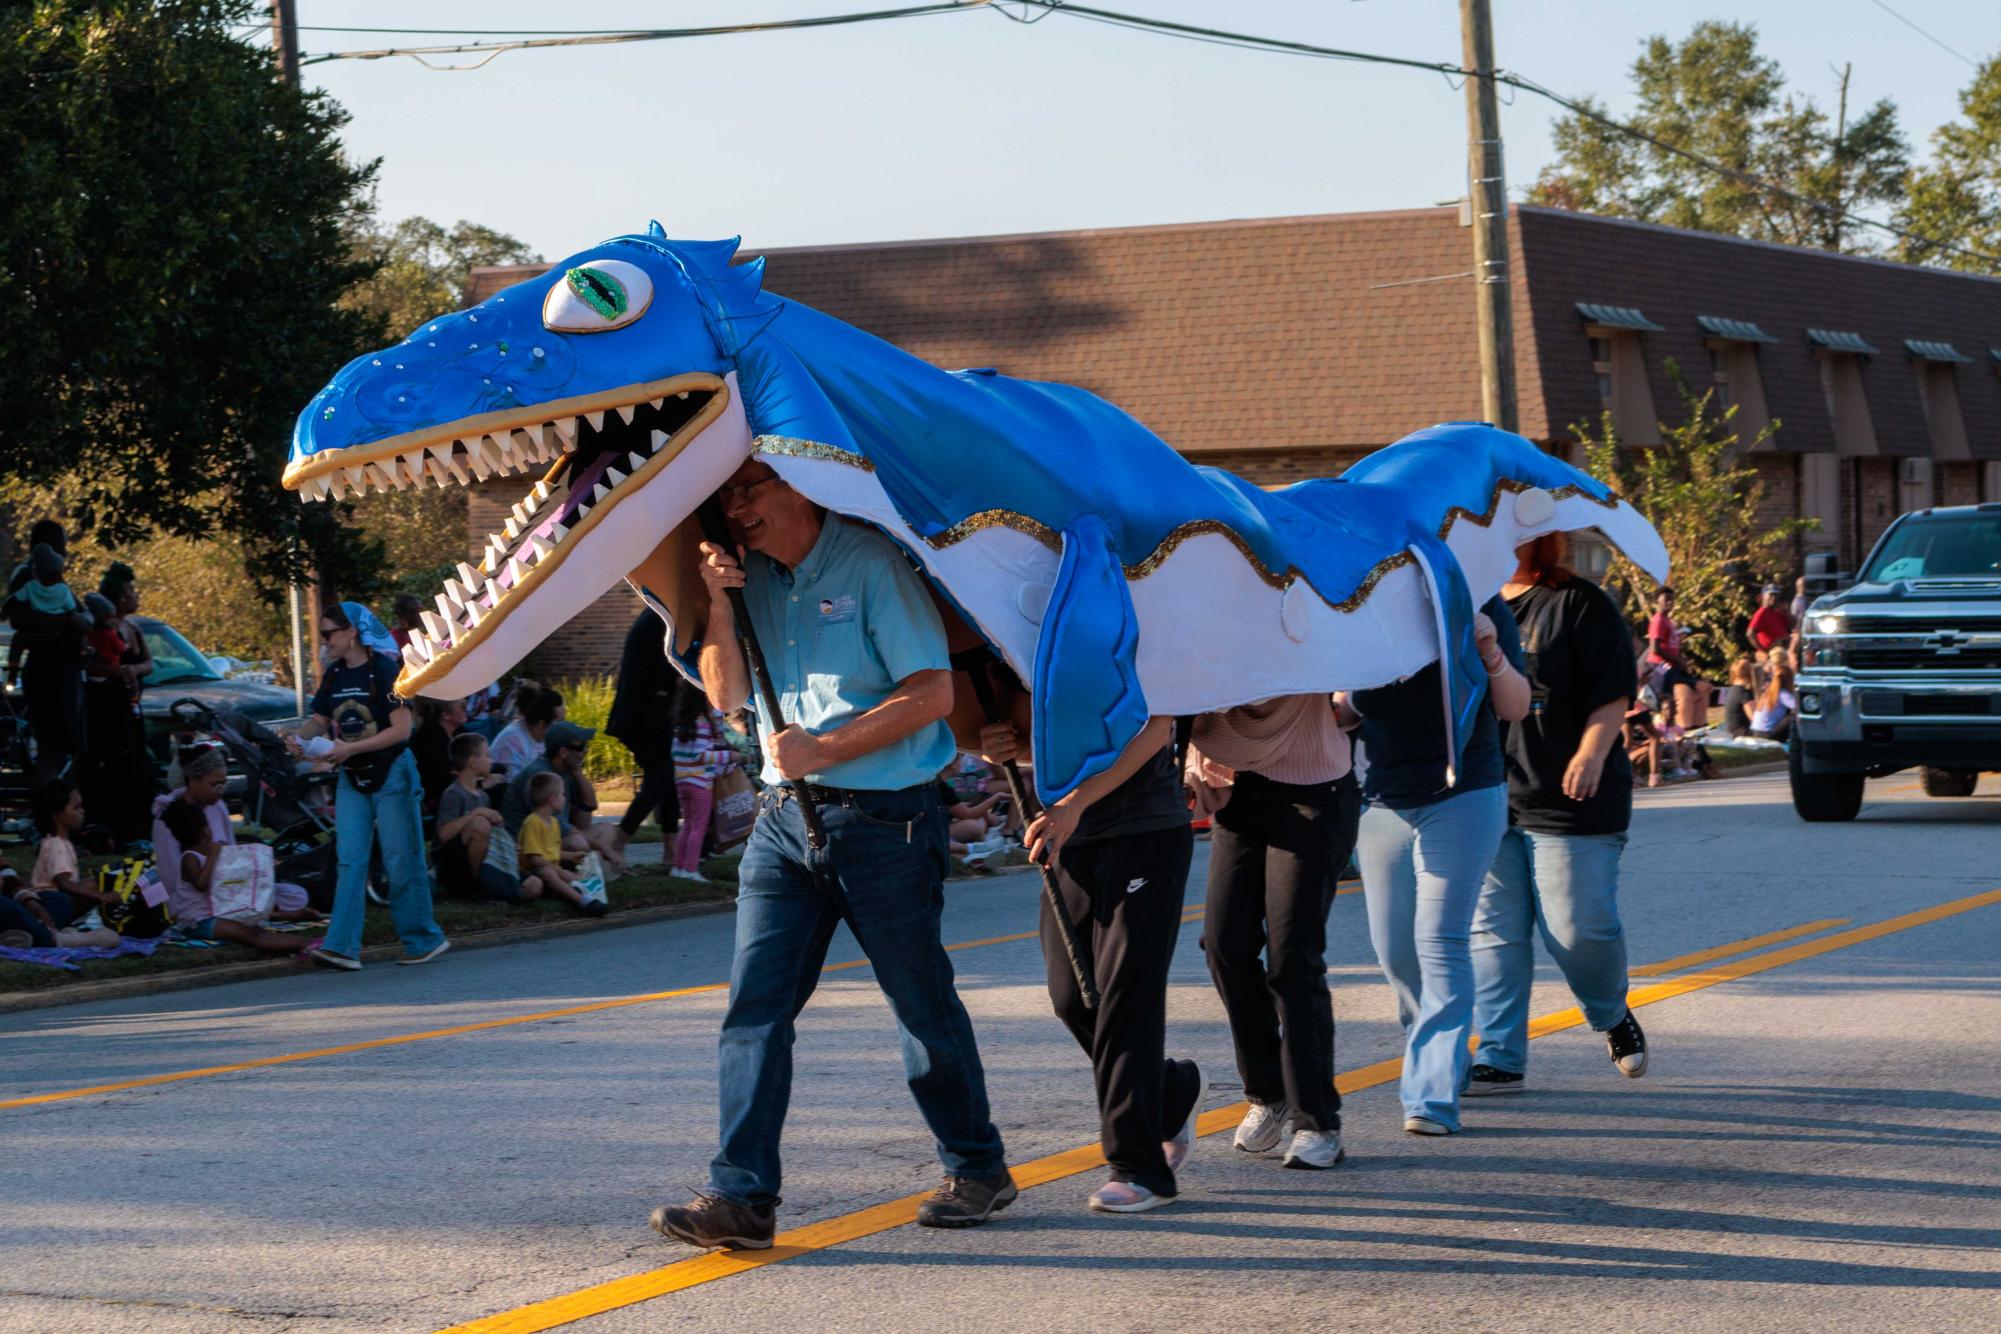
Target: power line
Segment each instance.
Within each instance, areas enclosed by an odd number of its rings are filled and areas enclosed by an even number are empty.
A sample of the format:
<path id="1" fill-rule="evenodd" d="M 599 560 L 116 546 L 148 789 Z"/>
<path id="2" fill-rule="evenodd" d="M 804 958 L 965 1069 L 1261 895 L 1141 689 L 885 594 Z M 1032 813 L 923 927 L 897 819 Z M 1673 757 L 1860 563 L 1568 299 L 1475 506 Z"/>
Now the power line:
<path id="1" fill-rule="evenodd" d="M 1045 11 L 1033 20 L 1008 13 L 992 0 L 950 0 L 946 2 L 890 9 L 743 24 L 548 36 L 505 42 L 322 53 L 300 59 L 302 66 L 336 60 L 410 57 L 436 70 L 476 70 L 506 51 L 555 47 L 603 45 L 829 27 L 988 8 L 1020 23 L 1032 23 L 1055 14 L 1158 35 L 1263 53 L 1390 66 L 1439 74 L 1447 79 L 1473 77 L 1476 73 L 1458 64 L 1363 52 L 1171 21 L 1058 0 L 1013 0 L 1024 8 Z M 1496 83 L 1538 96 L 1581 118 L 1766 195 L 1785 199 L 1826 216 L 1878 231 L 1935 251 L 1962 256 L 2001 268 L 2001 257 L 1940 241 L 1811 197 L 1706 157 L 1623 122 L 1519 74 L 1497 69 L 1489 75 Z M 469 64 L 439 66 L 425 59 L 426 55 L 478 54 L 484 58 Z M 1903 18 L 1880 0 L 1872 0 L 1895 17 Z"/>
<path id="2" fill-rule="evenodd" d="M 1882 0 L 1871 0 L 1871 3 L 1933 44 L 1975 69 L 1979 69 L 1979 62 L 1967 56 L 1941 39 L 1932 34 Z"/>
<path id="3" fill-rule="evenodd" d="M 1859 226 L 1871 228 L 1936 251 L 1958 255 L 2001 268 L 2001 257 L 1936 240 L 1886 222 L 1855 213 L 1713 160 L 1623 122 L 1519 74 L 1497 69 L 1491 76 L 1497 82 L 1543 98 L 1573 114 L 1618 134 L 1649 144 L 1663 152 L 1759 192 L 1791 201 L 1818 213 Z M 1410 60 L 1174 22 L 1071 3 L 1066 0 L 1021 0 L 1022 4 L 1043 6 L 1055 14 L 1090 19 L 1162 35 L 1276 53 L 1417 68 L 1470 78 L 1476 73 L 1457 65 Z"/>
<path id="4" fill-rule="evenodd" d="M 523 38 L 519 40 L 320 53 L 301 59 L 302 66 L 338 60 L 368 60 L 407 56 L 434 70 L 455 71 L 479 69 L 503 53 L 514 50 L 609 45 L 727 35 L 822 28 L 954 12 L 963 12 L 985 7 L 990 0 L 945 0 L 935 3 L 889 9 L 749 23 L 669 29 L 620 30 Z M 477 61 L 455 65 L 439 65 L 427 59 L 428 55 L 481 55 Z"/>

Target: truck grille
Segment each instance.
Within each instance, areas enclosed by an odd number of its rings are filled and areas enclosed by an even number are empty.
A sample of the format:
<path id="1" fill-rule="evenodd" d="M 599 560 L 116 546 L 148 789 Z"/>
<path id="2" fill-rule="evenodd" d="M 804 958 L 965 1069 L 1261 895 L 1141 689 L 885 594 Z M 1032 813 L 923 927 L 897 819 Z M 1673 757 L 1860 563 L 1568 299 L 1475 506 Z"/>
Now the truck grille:
<path id="1" fill-rule="evenodd" d="M 2001 617 L 1959 617 L 1935 621 L 1920 617 L 1857 616 L 1845 618 L 1842 623 L 1842 633 L 1863 635 L 1872 634 L 1921 635 L 1935 633 L 1942 630 L 1953 630 L 1963 634 L 1982 633 L 2001 633 Z"/>
<path id="2" fill-rule="evenodd" d="M 1964 648 L 1946 654 L 1932 647 L 1854 647 L 1845 651 L 1849 668 L 1862 671 L 1928 670 L 1937 671 L 1976 671 L 2001 669 L 2001 646 L 1985 646 Z"/>
<path id="3" fill-rule="evenodd" d="M 1976 695 L 1905 695 L 1893 692 L 1867 691 L 1860 696 L 1862 712 L 1870 717 L 1950 717 L 1987 716 L 1993 714 L 1993 697 Z"/>

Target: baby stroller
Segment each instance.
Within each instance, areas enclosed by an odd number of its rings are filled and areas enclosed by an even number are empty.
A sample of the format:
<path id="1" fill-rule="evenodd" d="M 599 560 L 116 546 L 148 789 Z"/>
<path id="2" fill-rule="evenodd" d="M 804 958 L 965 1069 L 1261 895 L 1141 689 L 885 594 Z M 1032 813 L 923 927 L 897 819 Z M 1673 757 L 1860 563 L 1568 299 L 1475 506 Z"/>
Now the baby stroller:
<path id="1" fill-rule="evenodd" d="M 269 830 L 277 879 L 304 887 L 315 907 L 326 911 L 332 904 L 337 871 L 332 820 L 333 773 L 301 773 L 299 763 L 276 733 L 237 711 L 213 709 L 197 700 L 184 698 L 170 705 L 177 745 L 213 744 L 223 748 L 232 777 L 242 777 L 239 808 L 245 822 Z"/>

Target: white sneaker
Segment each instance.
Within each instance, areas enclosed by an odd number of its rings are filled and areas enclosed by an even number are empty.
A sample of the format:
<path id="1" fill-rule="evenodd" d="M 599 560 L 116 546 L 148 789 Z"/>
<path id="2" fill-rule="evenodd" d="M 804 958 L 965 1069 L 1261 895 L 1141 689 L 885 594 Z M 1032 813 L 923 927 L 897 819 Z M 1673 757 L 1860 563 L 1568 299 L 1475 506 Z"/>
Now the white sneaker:
<path id="1" fill-rule="evenodd" d="M 1113 1213 L 1134 1213 L 1147 1211 L 1172 1203 L 1175 1196 L 1159 1196 L 1144 1186 L 1123 1182 L 1108 1182 L 1091 1195 L 1088 1203 L 1091 1211 Z"/>
<path id="2" fill-rule="evenodd" d="M 1338 1131 L 1327 1131 L 1300 1129 L 1293 1134 L 1282 1161 L 1285 1168 L 1317 1170 L 1332 1168 L 1345 1157 Z"/>
<path id="3" fill-rule="evenodd" d="M 1254 1154 L 1267 1152 L 1277 1146 L 1283 1134 L 1284 1124 L 1290 1113 L 1290 1105 L 1285 1102 L 1270 1104 L 1252 1104 L 1235 1132 L 1233 1143 L 1237 1150 Z"/>

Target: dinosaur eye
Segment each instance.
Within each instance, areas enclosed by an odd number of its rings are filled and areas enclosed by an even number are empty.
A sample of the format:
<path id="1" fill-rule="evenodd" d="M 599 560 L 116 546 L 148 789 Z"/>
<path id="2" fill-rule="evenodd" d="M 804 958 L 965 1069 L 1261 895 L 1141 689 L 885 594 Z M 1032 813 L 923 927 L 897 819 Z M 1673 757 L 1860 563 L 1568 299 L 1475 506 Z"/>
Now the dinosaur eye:
<path id="1" fill-rule="evenodd" d="M 601 260 L 571 267 L 550 287 L 544 301 L 542 315 L 545 327 L 555 332 L 590 333 L 610 331 L 629 325 L 646 312 L 653 294 L 652 281 L 642 269 L 619 260 Z"/>

